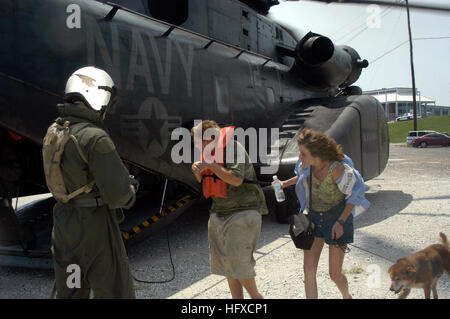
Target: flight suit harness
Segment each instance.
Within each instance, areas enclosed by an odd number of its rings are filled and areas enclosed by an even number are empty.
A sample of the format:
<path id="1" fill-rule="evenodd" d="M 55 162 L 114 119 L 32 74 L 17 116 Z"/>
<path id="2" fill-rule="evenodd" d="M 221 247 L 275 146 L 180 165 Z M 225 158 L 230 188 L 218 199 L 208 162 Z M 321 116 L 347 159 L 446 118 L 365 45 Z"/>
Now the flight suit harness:
<path id="1" fill-rule="evenodd" d="M 47 186 L 56 200 L 67 204 L 71 199 L 71 203 L 76 205 L 77 201 L 72 199 L 81 194 L 90 192 L 95 184 L 95 180 L 68 194 L 63 178 L 60 164 L 64 151 L 66 145 L 69 140 L 73 141 L 82 160 L 87 164 L 88 162 L 74 134 L 86 127 L 89 126 L 89 123 L 77 123 L 72 125 L 68 120 L 63 123 L 61 119 L 57 119 L 49 128 L 44 138 L 43 147 L 43 163 Z M 82 207 L 99 206 L 98 200 L 94 203 L 80 203 L 80 205 L 91 205 Z"/>

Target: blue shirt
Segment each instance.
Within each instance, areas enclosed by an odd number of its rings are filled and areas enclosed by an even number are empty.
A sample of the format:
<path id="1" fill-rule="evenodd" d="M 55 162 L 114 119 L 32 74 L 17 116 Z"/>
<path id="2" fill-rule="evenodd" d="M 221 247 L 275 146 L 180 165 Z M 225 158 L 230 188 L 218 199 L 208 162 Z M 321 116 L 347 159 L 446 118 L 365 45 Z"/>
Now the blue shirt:
<path id="1" fill-rule="evenodd" d="M 344 170 L 342 174 L 336 182 L 339 188 L 346 196 L 346 204 L 353 204 L 355 207 L 352 212 L 354 219 L 359 218 L 367 209 L 370 205 L 370 202 L 366 199 L 365 194 L 366 189 L 364 181 L 359 172 L 355 169 L 352 161 L 346 154 L 344 160 L 340 163 L 344 166 Z M 298 178 L 295 188 L 296 194 L 300 203 L 300 213 L 304 210 L 308 202 L 309 196 L 309 192 L 307 180 L 310 174 L 310 167 L 301 168 L 302 161 L 299 159 L 295 167 L 294 172 L 298 177 Z"/>

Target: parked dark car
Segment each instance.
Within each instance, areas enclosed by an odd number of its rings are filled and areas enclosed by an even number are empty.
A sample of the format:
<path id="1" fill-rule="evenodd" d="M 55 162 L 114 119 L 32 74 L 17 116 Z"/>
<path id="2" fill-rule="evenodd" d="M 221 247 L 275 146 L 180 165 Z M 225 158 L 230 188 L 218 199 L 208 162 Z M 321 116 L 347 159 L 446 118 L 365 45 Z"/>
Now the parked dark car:
<path id="1" fill-rule="evenodd" d="M 416 147 L 423 147 L 439 145 L 444 146 L 450 146 L 450 136 L 445 135 L 443 134 L 435 133 L 431 133 L 414 139 L 413 142 L 413 146 Z"/>

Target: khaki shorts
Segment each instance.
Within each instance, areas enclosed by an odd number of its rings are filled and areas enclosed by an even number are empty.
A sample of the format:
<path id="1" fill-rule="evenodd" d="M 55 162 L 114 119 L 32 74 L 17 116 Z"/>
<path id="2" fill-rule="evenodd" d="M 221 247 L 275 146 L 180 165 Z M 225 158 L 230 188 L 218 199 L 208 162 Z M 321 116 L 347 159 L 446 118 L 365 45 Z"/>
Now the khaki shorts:
<path id="1" fill-rule="evenodd" d="M 210 251 L 210 261 L 211 273 L 228 277 L 237 278 L 254 278 L 256 274 L 254 268 L 256 262 L 253 255 L 260 236 L 262 219 L 260 214 L 255 210 L 245 210 L 224 218 L 219 217 L 215 214 L 211 214 L 208 223 L 208 235 Z"/>

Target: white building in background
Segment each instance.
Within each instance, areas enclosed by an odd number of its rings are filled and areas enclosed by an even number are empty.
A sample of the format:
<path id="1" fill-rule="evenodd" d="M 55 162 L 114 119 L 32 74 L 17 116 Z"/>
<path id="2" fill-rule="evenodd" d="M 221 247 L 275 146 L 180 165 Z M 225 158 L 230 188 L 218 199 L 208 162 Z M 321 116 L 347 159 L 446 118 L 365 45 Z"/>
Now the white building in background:
<path id="1" fill-rule="evenodd" d="M 411 88 L 382 88 L 384 89 L 372 90 L 363 92 L 364 95 L 370 95 L 376 98 L 382 105 L 385 112 L 386 119 L 389 121 L 393 121 L 398 117 L 406 113 L 413 113 L 413 97 Z M 421 117 L 448 115 L 450 114 L 450 106 L 436 106 L 435 100 L 424 96 L 416 89 L 417 115 Z"/>

